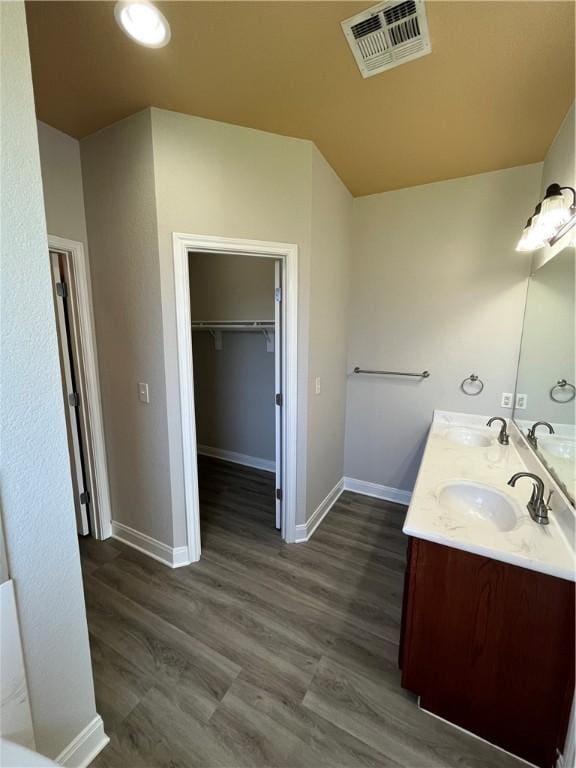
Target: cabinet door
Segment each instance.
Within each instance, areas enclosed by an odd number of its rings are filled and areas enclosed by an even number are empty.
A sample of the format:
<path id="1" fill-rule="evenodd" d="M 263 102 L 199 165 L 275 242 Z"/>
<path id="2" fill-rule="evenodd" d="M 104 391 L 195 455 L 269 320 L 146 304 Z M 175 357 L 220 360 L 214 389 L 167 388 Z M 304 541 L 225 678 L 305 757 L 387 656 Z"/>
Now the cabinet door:
<path id="1" fill-rule="evenodd" d="M 421 540 L 413 540 L 405 615 L 402 685 L 421 696 L 422 707 L 540 766 L 553 766 L 556 750 L 563 747 L 574 684 L 574 584 L 570 582 Z"/>

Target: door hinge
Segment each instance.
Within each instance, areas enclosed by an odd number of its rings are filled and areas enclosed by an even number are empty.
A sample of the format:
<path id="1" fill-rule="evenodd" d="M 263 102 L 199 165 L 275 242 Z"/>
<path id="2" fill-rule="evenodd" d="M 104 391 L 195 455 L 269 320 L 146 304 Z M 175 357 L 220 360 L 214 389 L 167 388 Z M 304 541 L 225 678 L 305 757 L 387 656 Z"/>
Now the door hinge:
<path id="1" fill-rule="evenodd" d="M 56 283 L 56 292 L 59 297 L 66 298 L 68 295 L 68 291 L 67 286 L 65 282 L 58 282 L 60 283 Z"/>
<path id="2" fill-rule="evenodd" d="M 275 396 L 275 404 L 278 406 L 282 406 L 283 404 L 283 398 L 281 393 L 277 393 Z"/>
<path id="3" fill-rule="evenodd" d="M 282 500 L 283 496 L 282 490 L 281 488 L 277 488 L 276 491 L 276 499 L 278 500 Z"/>
<path id="4" fill-rule="evenodd" d="M 280 288 L 276 288 L 275 291 L 275 301 L 279 303 L 282 301 L 282 289 Z"/>
<path id="5" fill-rule="evenodd" d="M 83 491 L 80 495 L 80 504 L 85 505 L 89 503 L 90 501 L 90 495 L 89 491 Z"/>
<path id="6" fill-rule="evenodd" d="M 70 406 L 74 407 L 78 407 L 79 405 L 79 396 L 77 392 L 73 392 L 68 395 L 68 401 Z"/>

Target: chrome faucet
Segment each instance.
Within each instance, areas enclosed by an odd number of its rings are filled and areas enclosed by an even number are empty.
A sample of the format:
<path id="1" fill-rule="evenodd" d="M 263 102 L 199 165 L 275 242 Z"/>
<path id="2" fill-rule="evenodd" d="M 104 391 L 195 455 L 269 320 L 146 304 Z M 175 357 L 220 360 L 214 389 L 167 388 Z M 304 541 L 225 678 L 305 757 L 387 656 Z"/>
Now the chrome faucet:
<path id="1" fill-rule="evenodd" d="M 524 472 L 517 472 L 509 480 L 507 484 L 513 488 L 519 478 L 525 477 L 530 478 L 534 482 L 532 493 L 530 499 L 526 505 L 532 519 L 537 523 L 541 525 L 546 525 L 549 523 L 548 512 L 549 509 L 548 504 L 544 499 L 545 488 L 544 483 L 540 477 L 532 473 Z"/>
<path id="2" fill-rule="evenodd" d="M 536 430 L 538 426 L 544 426 L 548 429 L 550 434 L 554 434 L 554 430 L 551 424 L 545 421 L 536 421 L 529 430 L 527 434 L 527 438 L 531 445 L 536 449 L 538 445 Z"/>
<path id="3" fill-rule="evenodd" d="M 486 426 L 491 426 L 495 422 L 501 422 L 502 424 L 498 437 L 499 444 L 504 445 L 509 445 L 509 436 L 507 432 L 507 423 L 505 419 L 501 417 L 491 417 L 486 424 Z"/>

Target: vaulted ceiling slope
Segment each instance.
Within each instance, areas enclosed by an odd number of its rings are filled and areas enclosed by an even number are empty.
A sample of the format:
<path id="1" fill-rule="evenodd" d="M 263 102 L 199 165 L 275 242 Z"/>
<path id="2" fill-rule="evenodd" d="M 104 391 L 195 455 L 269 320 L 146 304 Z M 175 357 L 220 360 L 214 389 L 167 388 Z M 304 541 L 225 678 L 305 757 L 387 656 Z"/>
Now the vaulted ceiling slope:
<path id="1" fill-rule="evenodd" d="M 574 98 L 575 3 L 571 1 L 537 0 L 432 2 L 426 4 L 433 53 L 365 80 L 361 77 L 339 23 L 374 3 L 336 2 L 161 2 L 161 7 L 172 28 L 172 41 L 165 49 L 144 49 L 125 37 L 114 21 L 113 2 L 28 2 L 27 13 L 38 118 L 79 139 L 149 105 L 314 141 L 353 194 L 357 196 L 530 163 L 542 160 Z"/>

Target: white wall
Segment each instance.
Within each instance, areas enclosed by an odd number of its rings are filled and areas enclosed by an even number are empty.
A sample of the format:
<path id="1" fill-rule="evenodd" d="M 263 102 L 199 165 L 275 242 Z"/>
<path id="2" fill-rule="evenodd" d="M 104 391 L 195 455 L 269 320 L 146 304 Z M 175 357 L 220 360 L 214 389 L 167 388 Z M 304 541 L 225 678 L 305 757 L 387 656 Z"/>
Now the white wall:
<path id="1" fill-rule="evenodd" d="M 313 146 L 312 163 L 312 180 L 310 326 L 308 397 L 310 404 L 308 412 L 308 464 L 307 519 L 311 516 L 320 503 L 344 475 L 345 416 L 346 402 L 346 358 L 348 338 L 351 248 L 352 244 L 352 197 L 344 185 L 317 149 Z M 317 395 L 315 389 L 315 377 L 320 377 L 321 393 Z"/>
<path id="2" fill-rule="evenodd" d="M 171 546 L 173 537 L 172 530 L 166 400 L 164 370 L 157 227 L 150 112 L 145 110 L 81 141 L 81 152 L 90 254 L 90 260 L 101 390 L 113 521 L 129 526 Z M 149 383 L 150 404 L 138 402 L 137 382 Z"/>
<path id="3" fill-rule="evenodd" d="M 49 234 L 64 238 L 82 242 L 87 254 L 87 239 L 79 141 L 38 120 L 38 136 L 46 221 Z"/>
<path id="4" fill-rule="evenodd" d="M 553 183 L 558 183 L 562 186 L 576 187 L 576 139 L 575 104 L 573 104 L 566 116 L 545 158 L 543 168 L 540 193 L 527 211 L 524 219 L 527 219 L 538 200 L 542 199 L 548 186 Z M 570 244 L 576 243 L 576 229 L 573 229 L 553 246 L 547 247 L 534 253 L 533 266 L 534 271 L 543 264 Z"/>
<path id="5" fill-rule="evenodd" d="M 387 377 L 349 376 L 346 451 L 346 475 L 403 490 L 412 490 L 434 408 L 484 414 L 511 416 L 510 411 L 500 409 L 501 392 L 513 392 L 530 258 L 515 252 L 520 224 L 538 196 L 542 165 L 537 164 L 360 198 L 354 201 L 355 248 L 353 261 L 351 315 L 348 366 L 405 371 L 431 370 L 431 378 L 424 380 Z M 471 373 L 476 373 L 486 382 L 483 394 L 471 398 L 460 392 L 460 381 Z"/>
<path id="6" fill-rule="evenodd" d="M 23 2 L 0 3 L 1 25 L 1 110 L 2 157 L 1 249 L 2 261 L 0 339 L 4 364 L 1 369 L 2 501 L 5 538 L 10 575 L 14 579 L 37 750 L 54 757 L 96 716 L 72 493 L 50 275 L 37 134 Z"/>

